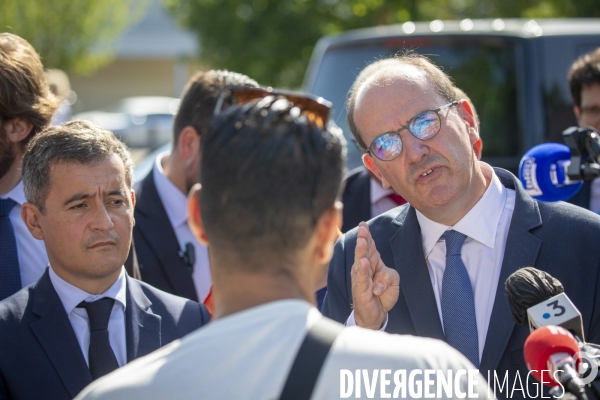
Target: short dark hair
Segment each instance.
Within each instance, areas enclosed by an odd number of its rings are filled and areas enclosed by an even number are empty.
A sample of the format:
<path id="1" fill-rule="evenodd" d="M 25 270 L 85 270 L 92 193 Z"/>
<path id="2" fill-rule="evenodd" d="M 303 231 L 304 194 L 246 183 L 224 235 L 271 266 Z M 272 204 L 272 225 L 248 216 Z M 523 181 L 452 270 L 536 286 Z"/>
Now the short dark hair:
<path id="1" fill-rule="evenodd" d="M 456 88 L 450 77 L 446 74 L 428 58 L 413 52 L 408 51 L 389 58 L 376 61 L 364 68 L 359 74 L 355 80 L 348 93 L 347 108 L 347 121 L 350 129 L 354 137 L 361 149 L 366 150 L 368 146 L 362 139 L 354 120 L 354 113 L 357 97 L 360 91 L 370 78 L 391 67 L 402 65 L 411 65 L 416 67 L 424 73 L 438 94 L 448 102 L 459 100 L 455 90 Z"/>
<path id="2" fill-rule="evenodd" d="M 574 105 L 580 108 L 581 104 L 581 94 L 583 87 L 595 84 L 600 84 L 600 48 L 597 49 L 578 58 L 572 65 L 568 73 L 568 80 Z"/>
<path id="3" fill-rule="evenodd" d="M 91 122 L 80 120 L 74 120 L 61 125 L 47 127 L 32 139 L 28 146 L 24 156 L 22 170 L 22 178 L 27 201 L 33 204 L 43 213 L 45 212 L 45 201 L 51 187 L 50 170 L 52 165 L 61 162 L 71 162 L 86 165 L 94 165 L 102 161 L 109 155 L 114 153 L 122 159 L 125 169 L 127 187 L 132 188 L 133 164 L 130 154 L 125 145 L 121 142 L 110 132 Z"/>
<path id="4" fill-rule="evenodd" d="M 202 221 L 211 245 L 242 256 L 249 261 L 275 255 L 287 261 L 308 242 L 319 217 L 339 199 L 345 166 L 345 141 L 340 128 L 331 123 L 325 128 L 318 127 L 297 111 L 288 100 L 269 97 L 234 106 L 212 120 L 202 140 L 200 176 Z"/>
<path id="5" fill-rule="evenodd" d="M 234 85 L 258 87 L 258 83 L 252 79 L 245 75 L 225 70 L 211 70 L 200 72 L 193 76 L 187 84 L 183 92 L 178 112 L 174 119 L 173 130 L 173 147 L 177 144 L 182 130 L 187 126 L 193 126 L 199 135 L 203 135 L 212 116 L 220 93 L 225 87 Z"/>
<path id="6" fill-rule="evenodd" d="M 44 127 L 50 123 L 52 116 L 60 101 L 50 92 L 39 56 L 31 45 L 25 40 L 15 35 L 8 33 L 0 33 L 0 121 L 6 121 L 16 118 L 24 118 L 33 124 L 33 128 L 29 135 L 21 142 L 24 148 L 28 141 Z"/>

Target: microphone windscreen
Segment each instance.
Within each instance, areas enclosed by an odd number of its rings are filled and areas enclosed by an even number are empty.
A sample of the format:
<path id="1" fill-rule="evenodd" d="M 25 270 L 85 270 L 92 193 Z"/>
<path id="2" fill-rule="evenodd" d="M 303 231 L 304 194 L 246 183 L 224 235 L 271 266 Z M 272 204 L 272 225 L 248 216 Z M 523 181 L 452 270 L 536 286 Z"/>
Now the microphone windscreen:
<path id="1" fill-rule="evenodd" d="M 560 281 L 543 271 L 532 267 L 524 267 L 511 274 L 505 281 L 505 290 L 511 311 L 516 322 L 527 327 L 528 323 L 527 309 L 565 291 Z"/>
<path id="2" fill-rule="evenodd" d="M 535 199 L 548 202 L 561 201 L 567 200 L 574 196 L 583 186 L 583 182 L 574 182 L 566 185 L 558 183 L 565 181 L 563 176 L 561 180 L 557 177 L 565 174 L 558 162 L 563 162 L 571 160 L 570 150 L 566 145 L 557 143 L 546 143 L 535 146 L 525 153 L 520 163 L 519 170 L 519 178 L 526 192 L 531 195 Z"/>
<path id="3" fill-rule="evenodd" d="M 558 353 L 566 353 L 572 356 L 579 352 L 579 348 L 575 339 L 566 329 L 555 326 L 544 326 L 533 331 L 526 340 L 524 346 L 524 357 L 531 374 L 539 381 L 549 386 L 553 386 L 558 385 L 552 373 L 546 372 L 550 369 L 548 366 L 548 362 L 551 356 Z M 546 370 L 542 378 L 542 371 Z"/>

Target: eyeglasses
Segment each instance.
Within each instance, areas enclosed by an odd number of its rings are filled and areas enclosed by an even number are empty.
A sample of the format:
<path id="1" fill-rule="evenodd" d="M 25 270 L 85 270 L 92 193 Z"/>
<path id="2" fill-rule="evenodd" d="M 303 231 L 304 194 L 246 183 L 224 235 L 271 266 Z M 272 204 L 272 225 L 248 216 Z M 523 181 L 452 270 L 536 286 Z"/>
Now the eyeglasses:
<path id="1" fill-rule="evenodd" d="M 304 115 L 308 120 L 316 125 L 320 128 L 324 128 L 329 118 L 332 105 L 332 103 L 321 97 L 282 91 L 277 91 L 270 87 L 266 88 L 258 88 L 243 86 L 231 86 L 224 89 L 219 96 L 214 112 L 215 116 L 231 105 L 245 103 L 257 99 L 265 98 L 271 96 L 287 99 L 293 106 L 289 113 L 294 113 L 293 109 L 297 108 L 299 114 Z"/>
<path id="2" fill-rule="evenodd" d="M 441 121 L 439 113 L 442 110 L 450 107 L 459 103 L 459 101 L 454 101 L 433 110 L 429 110 L 422 112 L 411 119 L 407 125 L 394 132 L 385 133 L 377 137 L 370 145 L 366 151 L 382 161 L 390 161 L 398 157 L 402 150 L 402 141 L 400 136 L 400 132 L 406 129 L 416 138 L 422 140 L 427 140 L 437 135 L 441 127 Z"/>

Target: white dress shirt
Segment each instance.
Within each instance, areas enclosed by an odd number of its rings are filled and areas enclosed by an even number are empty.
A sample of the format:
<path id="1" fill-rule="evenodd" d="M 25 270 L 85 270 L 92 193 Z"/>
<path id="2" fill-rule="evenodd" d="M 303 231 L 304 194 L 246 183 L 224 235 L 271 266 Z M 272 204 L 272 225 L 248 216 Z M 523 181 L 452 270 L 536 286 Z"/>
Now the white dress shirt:
<path id="1" fill-rule="evenodd" d="M 208 253 L 207 248 L 198 241 L 192 232 L 188 224 L 187 199 L 187 194 L 185 194 L 170 181 L 165 174 L 161 163 L 163 158 L 170 153 L 166 152 L 157 156 L 153 170 L 153 177 L 157 190 L 159 196 L 175 233 L 181 249 L 185 249 L 186 243 L 192 243 L 195 249 L 195 261 L 192 276 L 198 297 L 199 301 L 203 302 L 208 294 L 212 283 Z"/>
<path id="2" fill-rule="evenodd" d="M 50 265 L 49 272 L 49 276 L 53 286 L 57 293 L 64 307 L 86 362 L 89 366 L 88 354 L 90 342 L 89 319 L 85 308 L 77 308 L 77 305 L 83 301 L 92 302 L 104 297 L 115 299 L 108 325 L 109 337 L 109 341 L 119 365 L 123 367 L 127 362 L 126 337 L 125 317 L 126 299 L 126 287 L 125 270 L 123 269 L 117 280 L 108 290 L 101 294 L 97 295 L 90 294 L 67 282 L 58 276 Z"/>
<path id="3" fill-rule="evenodd" d="M 422 244 L 438 310 L 440 321 L 443 321 L 441 306 L 442 282 L 446 264 L 446 250 L 445 241 L 440 238 L 446 230 L 452 229 L 468 236 L 461 250 L 461 257 L 469 275 L 473 289 L 478 334 L 479 356 L 481 360 L 496 293 L 509 229 L 515 205 L 516 194 L 514 190 L 504 187 L 489 164 L 480 163 L 484 174 L 492 179 L 490 184 L 481 198 L 469 212 L 454 226 L 448 226 L 432 221 L 416 210 L 416 214 L 421 230 Z M 355 326 L 354 311 L 346 322 L 347 326 Z M 381 330 L 387 326 L 387 315 Z M 400 290 L 402 290 L 402 277 L 400 277 Z"/>
<path id="4" fill-rule="evenodd" d="M 371 177 L 370 180 L 370 190 L 371 212 L 371 217 L 373 218 L 390 210 L 398 206 L 396 202 L 389 198 L 388 195 L 395 193 L 393 189 L 384 189 L 379 182 L 375 179 Z"/>
<path id="5" fill-rule="evenodd" d="M 48 259 L 45 247 L 44 242 L 33 237 L 21 217 L 21 205 L 27 201 L 24 192 L 23 183 L 21 180 L 12 190 L 5 194 L 0 195 L 2 199 L 9 198 L 17 203 L 11 211 L 9 217 L 13 227 L 15 235 L 22 287 L 24 287 L 36 282 L 44 272 L 48 264 Z"/>

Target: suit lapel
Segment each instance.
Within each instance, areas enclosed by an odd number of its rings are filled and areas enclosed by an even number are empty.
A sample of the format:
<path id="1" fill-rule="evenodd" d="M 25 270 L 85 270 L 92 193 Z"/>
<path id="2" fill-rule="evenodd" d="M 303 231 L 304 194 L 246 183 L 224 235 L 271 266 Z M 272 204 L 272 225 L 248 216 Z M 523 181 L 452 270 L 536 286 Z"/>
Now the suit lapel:
<path id="1" fill-rule="evenodd" d="M 480 367 L 482 371 L 495 369 L 499 363 L 509 340 L 515 325 L 504 290 L 504 284 L 507 278 L 518 269 L 528 266 L 534 266 L 542 241 L 537 237 L 530 233 L 532 229 L 541 226 L 542 222 L 537 203 L 525 193 L 520 185 L 511 174 L 503 170 L 495 169 L 496 174 L 507 188 L 514 189 L 516 193 L 515 206 L 508 234 L 501 271 L 496 292 L 495 300 L 489 325 Z"/>
<path id="2" fill-rule="evenodd" d="M 421 230 L 416 215 L 415 209 L 411 206 L 403 209 L 393 222 L 401 226 L 390 240 L 394 263 L 400 275 L 400 294 L 405 300 L 417 335 L 445 340 L 430 278 L 422 248 Z"/>
<path id="3" fill-rule="evenodd" d="M 154 351 L 161 347 L 161 317 L 152 313 L 150 309 L 152 304 L 140 287 L 139 283 L 127 276 L 126 313 L 126 331 L 127 361 L 130 362 Z"/>
<path id="4" fill-rule="evenodd" d="M 32 312 L 41 318 L 31 323 L 30 327 L 37 339 L 51 361 L 70 395 L 74 397 L 86 386 L 93 381 L 78 342 L 62 303 L 49 278 L 48 269 L 37 283 L 34 293 Z"/>
<path id="5" fill-rule="evenodd" d="M 146 239 L 160 261 L 161 266 L 176 295 L 199 301 L 197 295 L 193 280 L 188 267 L 179 255 L 180 247 L 173 228 L 159 196 L 153 178 L 153 170 L 142 182 L 139 201 L 136 206 L 136 231 Z M 143 275 L 143 264 L 139 265 Z"/>

